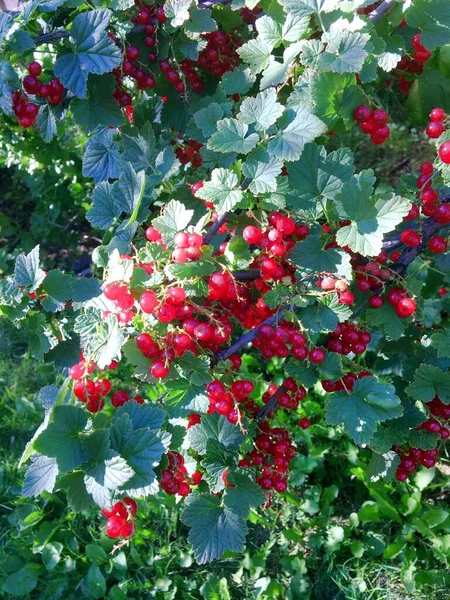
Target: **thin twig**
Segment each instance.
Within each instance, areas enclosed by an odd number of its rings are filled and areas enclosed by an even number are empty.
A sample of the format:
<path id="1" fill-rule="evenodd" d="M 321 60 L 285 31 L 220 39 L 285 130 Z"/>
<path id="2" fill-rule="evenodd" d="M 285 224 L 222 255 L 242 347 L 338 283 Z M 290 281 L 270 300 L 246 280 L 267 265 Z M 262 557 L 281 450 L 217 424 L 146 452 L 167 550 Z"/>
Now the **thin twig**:
<path id="1" fill-rule="evenodd" d="M 272 412 L 276 407 L 278 403 L 278 399 L 282 393 L 286 392 L 283 383 L 268 401 L 255 416 L 255 420 L 262 420 Z"/>
<path id="2" fill-rule="evenodd" d="M 368 17 L 371 22 L 375 22 L 384 16 L 387 12 L 391 10 L 398 0 L 384 0 L 381 4 L 370 13 L 369 13 Z"/>

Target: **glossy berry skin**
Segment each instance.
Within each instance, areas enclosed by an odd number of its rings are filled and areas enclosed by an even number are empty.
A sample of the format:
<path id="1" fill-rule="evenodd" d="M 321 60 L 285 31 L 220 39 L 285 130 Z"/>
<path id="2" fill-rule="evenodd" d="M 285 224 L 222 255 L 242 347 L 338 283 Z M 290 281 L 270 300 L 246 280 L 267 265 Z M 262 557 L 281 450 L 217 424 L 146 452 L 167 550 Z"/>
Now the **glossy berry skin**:
<path id="1" fill-rule="evenodd" d="M 429 116 L 430 116 L 430 120 L 434 122 L 440 122 L 444 120 L 446 115 L 444 109 L 438 107 L 433 109 L 432 110 Z"/>
<path id="2" fill-rule="evenodd" d="M 442 144 L 439 149 L 439 156 L 442 161 L 446 164 L 450 164 L 450 141 L 449 141 Z"/>
<path id="3" fill-rule="evenodd" d="M 428 244 L 428 248 L 429 248 L 431 252 L 438 254 L 444 253 L 447 249 L 448 245 L 445 239 L 441 236 L 434 236 L 429 240 Z"/>
<path id="4" fill-rule="evenodd" d="M 442 225 L 446 225 L 450 223 L 450 204 L 439 204 L 435 209 L 432 214 L 433 220 Z"/>
<path id="5" fill-rule="evenodd" d="M 142 293 L 139 300 L 139 304 L 143 312 L 147 314 L 152 314 L 155 310 L 158 305 L 159 305 L 159 301 L 156 295 L 153 291 L 150 290 Z"/>
<path id="6" fill-rule="evenodd" d="M 38 77 L 40 76 L 42 72 L 42 68 L 41 64 L 36 61 L 33 61 L 29 63 L 28 67 L 28 71 L 30 75 L 34 77 Z"/>
<path id="7" fill-rule="evenodd" d="M 137 60 L 139 57 L 140 52 L 138 48 L 133 46 L 128 46 L 125 51 L 126 57 L 129 61 L 133 62 Z"/>
<path id="8" fill-rule="evenodd" d="M 419 233 L 411 229 L 407 229 L 401 233 L 400 238 L 401 242 L 406 246 L 411 248 L 415 248 L 419 245 L 421 241 L 421 237 Z"/>
<path id="9" fill-rule="evenodd" d="M 262 232 L 258 227 L 250 225 L 244 228 L 243 233 L 243 239 L 249 244 L 254 244 L 258 245 L 260 243 L 262 236 Z"/>
<path id="10" fill-rule="evenodd" d="M 109 517 L 106 521 L 105 526 L 105 530 L 108 537 L 115 539 L 121 536 L 122 527 L 125 522 L 123 518 L 116 515 L 114 515 Z"/>
<path id="11" fill-rule="evenodd" d="M 361 105 L 356 108 L 355 109 L 353 113 L 354 120 L 359 123 L 363 123 L 370 120 L 371 119 L 372 113 L 372 112 L 368 106 L 364 105 Z"/>
<path id="12" fill-rule="evenodd" d="M 324 361 L 326 357 L 326 351 L 320 348 L 315 348 L 309 352 L 309 359 L 312 363 L 316 364 L 320 364 Z"/>
<path id="13" fill-rule="evenodd" d="M 372 308 L 376 308 L 374 309 L 380 308 L 383 306 L 384 302 L 381 296 L 371 296 L 369 299 L 369 306 Z"/>
<path id="14" fill-rule="evenodd" d="M 395 311 L 397 315 L 401 318 L 407 318 L 413 314 L 416 309 L 416 303 L 413 299 L 409 298 L 402 298 L 395 307 Z"/>
<path id="15" fill-rule="evenodd" d="M 307 429 L 310 427 L 311 423 L 309 419 L 305 417 L 303 418 L 301 418 L 298 423 L 301 428 L 303 429 Z"/>
<path id="16" fill-rule="evenodd" d="M 440 137 L 441 134 L 445 131 L 445 127 L 443 123 L 441 122 L 430 122 L 427 126 L 426 128 L 426 132 L 428 136 L 432 139 L 436 139 Z"/>

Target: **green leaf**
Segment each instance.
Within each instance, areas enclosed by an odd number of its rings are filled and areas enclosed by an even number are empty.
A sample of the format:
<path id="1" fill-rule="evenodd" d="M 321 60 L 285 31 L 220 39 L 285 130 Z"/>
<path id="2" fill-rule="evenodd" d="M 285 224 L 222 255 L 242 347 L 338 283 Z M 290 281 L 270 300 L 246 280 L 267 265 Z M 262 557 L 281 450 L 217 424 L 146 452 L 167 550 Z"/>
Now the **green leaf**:
<path id="1" fill-rule="evenodd" d="M 200 9 L 194 6 L 189 9 L 189 19 L 184 26 L 184 30 L 190 38 L 190 34 L 208 33 L 217 30 L 217 25 L 211 15 L 211 11 L 206 9 Z"/>
<path id="2" fill-rule="evenodd" d="M 73 21 L 70 36 L 74 44 L 74 52 L 65 54 L 57 59 L 54 66 L 54 74 L 60 79 L 64 86 L 76 96 L 82 98 L 86 97 L 88 74 L 98 75 L 110 72 L 121 64 L 122 58 L 122 53 L 118 46 L 108 37 L 106 30 L 108 26 L 111 13 L 108 9 L 97 9 L 77 15 Z"/>
<path id="3" fill-rule="evenodd" d="M 65 302 L 71 297 L 71 285 L 72 277 L 63 273 L 58 270 L 51 270 L 45 278 L 42 284 L 42 287 L 46 294 L 46 296 L 42 301 L 42 305 L 45 311 L 54 312 L 63 310 L 65 306 Z"/>
<path id="4" fill-rule="evenodd" d="M 271 63 L 271 46 L 258 37 L 257 39 L 249 41 L 237 49 L 237 52 L 243 61 L 248 64 L 251 72 L 255 75 L 268 68 Z"/>
<path id="5" fill-rule="evenodd" d="M 206 107 L 194 113 L 193 118 L 195 123 L 201 130 L 205 137 L 209 137 L 217 131 L 217 123 L 224 117 L 224 111 L 220 104 L 213 102 Z"/>
<path id="6" fill-rule="evenodd" d="M 115 80 L 113 76 L 109 75 L 95 75 L 90 78 L 88 88 L 86 99 L 74 99 L 71 103 L 70 107 L 75 120 L 85 134 L 92 132 L 99 126 L 107 126 L 120 127 L 124 122 L 123 115 L 118 103 L 113 96 L 115 85 Z"/>
<path id="7" fill-rule="evenodd" d="M 208 148 L 222 153 L 235 152 L 244 154 L 248 154 L 255 147 L 259 140 L 258 134 L 254 133 L 247 136 L 249 126 L 234 119 L 225 118 L 217 123 L 217 132 L 212 135 L 208 142 Z"/>
<path id="8" fill-rule="evenodd" d="M 170 24 L 174 27 L 179 27 L 188 20 L 190 16 L 189 11 L 193 0 L 167 0 L 164 4 L 164 12 L 168 19 L 170 19 Z"/>
<path id="9" fill-rule="evenodd" d="M 115 419 L 110 428 L 111 442 L 113 448 L 127 463 L 134 470 L 135 475 L 128 480 L 125 485 L 126 490 L 131 494 L 135 496 L 147 496 L 155 491 L 152 485 L 156 477 L 154 468 L 160 461 L 165 449 L 159 438 L 155 432 L 144 427 L 134 428 L 133 423 L 130 417 L 127 413 L 121 413 L 119 417 Z"/>
<path id="10" fill-rule="evenodd" d="M 211 439 L 207 441 L 206 451 L 206 455 L 202 463 L 208 474 L 208 483 L 212 492 L 215 493 L 221 491 L 224 487 L 224 483 L 221 476 L 231 468 L 234 465 L 236 453 L 228 449 L 222 444 L 216 440 Z"/>
<path id="11" fill-rule="evenodd" d="M 247 529 L 244 521 L 229 508 L 221 503 L 221 499 L 213 495 L 194 492 L 185 499 L 185 506 L 181 518 L 183 522 L 190 528 L 189 541 L 193 547 L 195 558 L 200 565 L 221 557 L 226 550 L 241 552 L 242 550 Z"/>
<path id="12" fill-rule="evenodd" d="M 312 78 L 310 88 L 311 97 L 314 102 L 314 112 L 327 126 L 331 130 L 336 126 L 340 119 L 343 119 L 347 126 L 353 126 L 353 112 L 356 107 L 364 102 L 364 98 L 357 86 L 357 83 L 353 74 L 318 73 Z"/>
<path id="13" fill-rule="evenodd" d="M 133 469 L 128 465 L 125 459 L 110 450 L 108 458 L 100 459 L 97 461 L 90 461 L 86 467 L 84 480 L 87 492 L 92 495 L 95 502 L 100 506 L 108 506 L 111 502 L 111 490 L 117 490 L 121 486 L 130 480 L 134 473 Z"/>
<path id="14" fill-rule="evenodd" d="M 128 224 L 134 222 L 137 218 L 143 197 L 144 193 L 146 177 L 144 171 L 135 172 L 132 163 L 125 163 L 121 168 L 119 180 L 119 184 L 120 193 L 114 189 L 117 206 L 124 212 L 131 215 Z"/>
<path id="15" fill-rule="evenodd" d="M 43 455 L 56 458 L 60 471 L 69 471 L 74 469 L 84 462 L 85 458 L 81 443 L 82 435 L 87 423 L 87 419 L 85 411 L 80 408 L 72 406 L 57 406 L 53 411 L 51 422 L 34 443 L 35 449 Z"/>
<path id="16" fill-rule="evenodd" d="M 92 197 L 92 205 L 86 215 L 87 220 L 91 223 L 92 226 L 101 229 L 108 229 L 122 213 L 122 208 L 117 204 L 116 194 L 113 193 L 113 186 L 108 182 L 100 182 L 95 188 Z"/>
<path id="17" fill-rule="evenodd" d="M 365 313 L 366 314 L 367 322 L 373 327 L 379 327 L 388 340 L 396 340 L 402 337 L 408 325 L 407 319 L 402 319 L 398 317 L 393 306 L 386 302 L 378 309 L 367 309 Z"/>
<path id="18" fill-rule="evenodd" d="M 129 402 L 115 411 L 115 418 L 120 418 L 123 414 L 127 414 L 130 418 L 134 430 L 141 428 L 146 428 L 152 430 L 160 429 L 164 423 L 165 417 L 165 413 L 162 409 L 149 404 L 142 405 L 135 402 Z"/>
<path id="19" fill-rule="evenodd" d="M 190 209 L 186 209 L 184 205 L 177 200 L 170 200 L 170 202 L 165 206 L 163 214 L 152 221 L 153 226 L 161 233 L 164 241 L 172 246 L 174 245 L 174 237 L 177 232 L 185 230 L 193 217 L 194 211 Z"/>
<path id="20" fill-rule="evenodd" d="M 16 597 L 25 596 L 32 592 L 38 584 L 38 576 L 40 573 L 40 567 L 35 563 L 29 563 L 17 571 L 9 575 L 4 582 L 2 586 L 2 591 Z"/>
<path id="21" fill-rule="evenodd" d="M 221 85 L 226 94 L 230 96 L 236 94 L 246 94 L 253 85 L 256 79 L 250 68 L 245 68 L 241 65 L 232 71 L 228 71 L 222 76 Z"/>
<path id="22" fill-rule="evenodd" d="M 201 454 L 205 454 L 207 447 L 208 440 L 214 440 L 220 442 L 227 448 L 235 448 L 239 447 L 245 438 L 238 428 L 230 423 L 225 417 L 217 414 L 211 415 L 203 415 L 201 423 L 193 426 L 187 431 L 186 439 L 188 446 Z"/>
<path id="23" fill-rule="evenodd" d="M 449 42 L 450 30 L 450 7 L 446 0 L 414 0 L 414 3 L 410 5 L 405 14 L 409 27 L 421 30 L 421 42 L 427 49 L 432 50 Z"/>
<path id="24" fill-rule="evenodd" d="M 339 322 L 343 322 L 347 320 L 351 317 L 352 311 L 348 306 L 339 303 L 338 294 L 330 294 L 318 300 L 316 304 L 307 307 L 298 312 L 304 326 L 312 332 L 317 333 L 328 331 L 333 331 Z"/>
<path id="25" fill-rule="evenodd" d="M 137 171 L 146 170 L 154 167 L 156 152 L 156 140 L 151 123 L 147 122 L 139 129 L 135 128 L 122 130 L 121 142 L 124 149 L 123 159 L 131 163 Z"/>
<path id="26" fill-rule="evenodd" d="M 393 477 L 397 468 L 400 463 L 400 457 L 394 452 L 388 452 L 382 455 L 377 454 L 373 454 L 368 467 L 367 473 L 370 482 L 376 482 L 380 480 L 390 481 Z"/>
<path id="27" fill-rule="evenodd" d="M 201 386 L 212 380 L 212 376 L 210 372 L 210 361 L 206 358 L 197 357 L 190 352 L 186 352 L 181 358 L 174 363 L 174 367 L 181 378 L 188 380 L 192 386 Z"/>
<path id="28" fill-rule="evenodd" d="M 319 228 L 313 227 L 306 239 L 295 244 L 290 253 L 290 260 L 297 268 L 300 275 L 305 276 L 313 274 L 324 273 L 337 274 L 351 282 L 352 278 L 352 269 L 349 255 L 343 251 L 332 248 L 325 250 L 324 245 L 321 239 L 321 233 Z"/>
<path id="29" fill-rule="evenodd" d="M 436 349 L 438 358 L 450 358 L 450 327 L 435 333 L 431 336 L 432 347 Z"/>
<path id="30" fill-rule="evenodd" d="M 306 108 L 299 108 L 297 109 L 287 109 L 279 121 L 280 132 L 269 142 L 268 149 L 269 152 L 275 154 L 280 158 L 289 161 L 294 161 L 299 159 L 306 144 L 312 141 L 327 130 L 325 124 L 316 117 Z"/>
<path id="31" fill-rule="evenodd" d="M 250 247 L 241 236 L 234 236 L 227 245 L 224 254 L 232 267 L 236 269 L 244 269 L 248 267 L 253 260 L 253 257 L 250 251 Z"/>
<path id="32" fill-rule="evenodd" d="M 373 435 L 378 423 L 401 416 L 402 410 L 399 399 L 395 394 L 395 388 L 391 385 L 377 381 L 373 376 L 357 380 L 352 393 L 336 392 L 331 395 L 327 408 L 327 422 L 333 425 L 343 424 L 346 432 L 358 445 L 367 444 Z"/>
<path id="33" fill-rule="evenodd" d="M 340 0 L 283 0 L 279 3 L 285 8 L 288 13 L 301 17 L 308 17 L 313 14 L 317 14 L 330 12 L 339 8 Z"/>
<path id="34" fill-rule="evenodd" d="M 58 474 L 58 466 L 55 458 L 51 458 L 47 456 L 36 455 L 31 458 L 32 461 L 25 474 L 23 487 L 22 490 L 22 495 L 26 497 L 34 496 L 35 497 L 39 495 L 44 491 L 52 492 L 55 484 L 56 478 Z"/>
<path id="35" fill-rule="evenodd" d="M 337 232 L 336 239 L 340 246 L 348 246 L 355 252 L 367 256 L 376 256 L 381 252 L 384 235 L 394 229 L 408 213 L 411 203 L 407 198 L 391 195 L 389 199 L 379 198 L 373 198 L 373 187 L 375 183 L 375 178 L 372 170 L 366 170 L 355 176 L 349 181 L 344 184 L 341 191 L 336 197 L 338 212 L 340 218 L 348 219 L 352 221 L 349 225 L 343 227 Z"/>
<path id="36" fill-rule="evenodd" d="M 70 284 L 71 286 L 71 291 L 72 299 L 74 303 L 83 303 L 88 301 L 101 295 L 102 291 L 99 280 L 95 278 L 78 278 L 76 279 L 72 279 Z"/>
<path id="37" fill-rule="evenodd" d="M 56 118 L 54 112 L 49 105 L 40 105 L 38 114 L 36 122 L 37 127 L 44 141 L 47 143 L 51 142 L 53 138 L 57 132 L 57 127 Z"/>
<path id="38" fill-rule="evenodd" d="M 44 565 L 48 571 L 52 570 L 59 564 L 61 557 L 61 553 L 63 548 L 63 544 L 59 542 L 55 542 L 46 544 L 42 552 L 42 561 Z"/>
<path id="39" fill-rule="evenodd" d="M 351 31 L 342 27 L 342 21 L 335 21 L 328 31 L 323 34 L 321 40 L 310 40 L 302 43 L 301 61 L 303 65 L 310 67 L 317 71 L 329 71 L 337 73 L 356 73 L 360 72 L 368 55 L 367 47 L 370 40 L 370 34 L 355 31 Z"/>
<path id="40" fill-rule="evenodd" d="M 81 346 L 88 357 L 90 355 L 100 369 L 106 368 L 112 361 L 120 356 L 120 350 L 126 340 L 125 334 L 114 315 L 109 315 L 106 319 L 102 319 L 99 311 L 90 309 L 79 315 L 75 322 L 74 331 L 80 335 Z"/>
<path id="41" fill-rule="evenodd" d="M 13 17 L 10 13 L 5 11 L 5 12 L 0 13 L 0 45 L 2 43 L 8 33 L 14 25 L 14 21 Z"/>
<path id="42" fill-rule="evenodd" d="M 224 501 L 225 505 L 233 511 L 233 513 L 239 516 L 243 519 L 247 519 L 251 508 L 259 506 L 267 500 L 266 495 L 262 489 L 251 479 L 245 475 L 238 473 L 232 473 L 227 481 L 233 484 L 232 488 L 227 486 Z"/>
<path id="43" fill-rule="evenodd" d="M 406 392 L 415 400 L 419 400 L 423 402 L 430 402 L 437 395 L 444 404 L 450 404 L 450 372 L 446 372 L 432 365 L 427 364 L 423 364 L 415 371 L 412 383 L 406 388 Z"/>
<path id="44" fill-rule="evenodd" d="M 370 442 L 370 447 L 378 453 L 383 454 L 389 452 L 394 444 L 401 443 L 412 440 L 412 436 L 416 433 L 427 433 L 417 431 L 417 426 L 421 425 L 426 419 L 425 414 L 409 400 L 402 402 L 403 414 L 398 418 L 390 420 L 389 422 L 378 426 L 376 431 Z"/>
<path id="45" fill-rule="evenodd" d="M 25 54 L 25 53 L 35 49 L 36 45 L 34 41 L 29 32 L 19 30 L 14 32 L 9 41 L 9 45 L 12 52 L 19 54 Z"/>
<path id="46" fill-rule="evenodd" d="M 93 506 L 93 501 L 91 496 L 87 493 L 84 481 L 84 475 L 80 470 L 66 475 L 58 480 L 57 489 L 62 489 L 66 491 L 67 495 L 67 500 L 70 507 L 77 512 L 86 510 Z"/>
<path id="47" fill-rule="evenodd" d="M 242 192 L 239 188 L 239 179 L 235 173 L 229 170 L 222 168 L 212 170 L 211 180 L 205 182 L 203 187 L 197 193 L 197 197 L 214 203 L 215 209 L 220 213 L 226 212 L 230 210 L 240 202 L 242 198 Z"/>
<path id="48" fill-rule="evenodd" d="M 302 47 L 302 42 L 297 42 L 285 49 L 283 53 L 283 62 L 276 61 L 272 55 L 269 59 L 269 64 L 264 71 L 260 84 L 260 89 L 263 90 L 270 87 L 276 86 L 282 83 L 286 80 L 288 73 L 293 61 L 299 53 Z"/>
<path id="49" fill-rule="evenodd" d="M 250 182 L 248 187 L 249 191 L 255 194 L 261 194 L 277 191 L 277 177 L 281 172 L 284 162 L 274 155 L 270 156 L 263 148 L 258 147 L 247 159 L 243 166 L 242 171 L 243 175 L 248 178 Z"/>
<path id="50" fill-rule="evenodd" d="M 119 168 L 120 160 L 119 147 L 118 143 L 113 140 L 114 132 L 111 130 L 103 130 L 89 138 L 85 146 L 83 160 L 82 173 L 85 177 L 93 179 L 95 183 L 118 178 L 120 172 Z"/>
<path id="51" fill-rule="evenodd" d="M 255 124 L 255 128 L 259 131 L 264 131 L 270 128 L 277 120 L 283 112 L 283 106 L 277 102 L 277 95 L 275 89 L 271 88 L 257 94 L 255 98 L 249 97 L 244 99 L 240 107 L 240 111 L 237 118 L 242 122 L 248 124 Z"/>
<path id="52" fill-rule="evenodd" d="M 35 291 L 42 283 L 46 276 L 44 271 L 39 266 L 39 253 L 40 247 L 38 245 L 26 255 L 21 253 L 16 259 L 14 271 L 14 280 L 16 284 L 27 288 L 31 292 Z"/>
<path id="53" fill-rule="evenodd" d="M 263 15 L 256 21 L 255 26 L 259 34 L 258 39 L 260 40 L 270 48 L 269 52 L 276 46 L 278 46 L 282 41 L 282 28 L 281 24 L 271 17 L 267 15 Z"/>
<path id="54" fill-rule="evenodd" d="M 90 566 L 86 578 L 87 587 L 90 598 L 94 598 L 99 599 L 104 598 L 106 593 L 106 581 L 99 567 L 95 564 Z"/>

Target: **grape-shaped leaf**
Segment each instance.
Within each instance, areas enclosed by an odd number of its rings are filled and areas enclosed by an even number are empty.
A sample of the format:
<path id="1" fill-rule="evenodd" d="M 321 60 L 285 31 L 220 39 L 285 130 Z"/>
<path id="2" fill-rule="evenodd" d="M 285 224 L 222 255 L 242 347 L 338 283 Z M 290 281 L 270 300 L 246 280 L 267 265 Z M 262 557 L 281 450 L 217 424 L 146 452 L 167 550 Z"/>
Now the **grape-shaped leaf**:
<path id="1" fill-rule="evenodd" d="M 402 410 L 399 398 L 395 394 L 395 388 L 390 384 L 378 382 L 374 377 L 365 377 L 357 381 L 352 392 L 336 392 L 332 394 L 327 407 L 327 422 L 333 425 L 343 424 L 346 432 L 357 444 L 361 445 L 369 443 L 378 423 L 401 416 Z"/>
<path id="2" fill-rule="evenodd" d="M 278 122 L 280 129 L 279 133 L 271 140 L 268 146 L 268 151 L 287 161 L 294 161 L 299 159 L 306 144 L 312 141 L 327 130 L 325 124 L 321 121 L 306 108 L 299 108 L 297 109 L 287 109 Z"/>
<path id="3" fill-rule="evenodd" d="M 406 389 L 407 393 L 415 400 L 419 400 L 423 402 L 430 402 L 437 395 L 444 404 L 450 404 L 450 373 L 432 365 L 427 364 L 423 364 L 415 371 L 412 383 Z"/>
<path id="4" fill-rule="evenodd" d="M 211 180 L 206 182 L 202 188 L 196 193 L 197 197 L 214 203 L 216 210 L 222 213 L 230 210 L 240 202 L 242 198 L 242 192 L 239 188 L 239 179 L 235 173 L 223 168 L 212 170 Z"/>
<path id="5" fill-rule="evenodd" d="M 98 75 L 110 72 L 121 64 L 122 58 L 121 50 L 108 36 L 106 31 L 111 13 L 106 9 L 98 9 L 77 15 L 72 24 L 71 35 L 74 45 L 74 52 L 66 54 L 58 58 L 54 66 L 54 73 L 60 79 L 64 86 L 76 96 L 82 98 L 86 97 L 88 76 L 90 73 Z"/>
<path id="6" fill-rule="evenodd" d="M 222 153 L 235 152 L 244 154 L 248 154 L 255 147 L 259 140 L 258 134 L 254 133 L 247 136 L 249 126 L 235 119 L 226 118 L 217 123 L 217 132 L 208 140 L 208 148 Z"/>

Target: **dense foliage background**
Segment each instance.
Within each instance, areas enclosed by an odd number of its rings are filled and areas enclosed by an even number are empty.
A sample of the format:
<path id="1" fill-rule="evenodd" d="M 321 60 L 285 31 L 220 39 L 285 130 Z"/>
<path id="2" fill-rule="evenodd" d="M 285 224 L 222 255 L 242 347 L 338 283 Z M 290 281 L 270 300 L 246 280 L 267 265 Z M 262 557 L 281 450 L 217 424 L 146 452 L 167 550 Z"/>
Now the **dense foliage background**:
<path id="1" fill-rule="evenodd" d="M 437 106 L 450 113 L 450 11 L 445 0 L 381 2 L 318 0 L 234 3 L 230 6 L 175 0 L 153 6 L 157 43 L 144 40 L 141 14 L 153 3 L 30 0 L 19 14 L 0 14 L 0 41 L 4 55 L 0 70 L 0 275 L 0 404 L 3 415 L 0 426 L 0 586 L 2 596 L 44 600 L 62 598 L 254 600 L 447 598 L 450 587 L 449 455 L 444 437 L 415 428 L 429 418 L 426 405 L 438 391 L 443 402 L 450 402 L 446 379 L 450 364 L 447 286 L 450 282 L 448 253 L 433 254 L 423 242 L 417 251 L 398 241 L 401 232 L 412 226 L 425 236 L 434 218 L 423 209 L 427 178 L 415 186 L 424 163 L 434 163 L 432 183 L 443 203 L 449 198 L 450 173 L 436 153 L 450 134 L 427 135 L 428 114 Z M 284 318 L 316 325 L 305 327 L 310 347 L 323 347 L 337 323 L 350 319 L 373 334 L 366 351 L 318 365 L 280 356 L 262 360 L 255 347 L 241 346 L 242 364 L 236 375 L 223 360 L 215 367 L 215 351 L 202 346 L 199 365 L 186 361 L 166 379 L 150 376 L 151 363 L 129 350 L 136 334 L 149 331 L 164 340 L 168 326 L 138 312 L 118 328 L 104 314 L 105 300 L 98 282 L 129 278 L 128 256 L 155 263 L 170 281 L 136 269 L 132 279 L 136 299 L 148 288 L 164 295 L 165 286 L 182 285 L 199 308 L 211 306 L 205 281 L 219 267 L 233 273 L 258 267 L 259 248 L 242 243 L 242 230 L 251 223 L 266 229 L 275 210 L 309 226 L 309 251 L 293 253 L 290 265 L 319 279 L 319 289 L 268 279 L 265 299 L 273 311 L 290 307 Z M 124 482 L 85 489 L 82 476 L 92 463 L 63 467 L 66 456 L 48 441 L 26 446 L 47 413 L 46 425 L 61 426 L 48 404 L 87 411 L 67 390 L 72 388 L 69 372 L 90 339 L 112 339 L 106 355 L 94 348 L 95 361 L 106 366 L 130 337 L 118 371 L 105 372 L 114 389 L 144 396 L 147 405 L 161 404 L 169 415 L 159 435 L 167 450 L 182 452 L 190 471 L 200 469 L 205 479 L 187 499 L 157 489 L 126 492 L 139 499 L 135 535 L 118 543 L 104 534 L 105 518 L 92 501 L 105 507 L 124 495 Z M 206 365 L 229 385 L 234 377 L 255 382 L 252 398 L 260 410 L 269 382 L 281 385 L 290 374 L 309 391 L 298 407 L 271 413 L 272 425 L 287 430 L 298 452 L 291 462 L 287 491 L 266 498 L 252 481 L 246 484 L 240 462 L 258 434 L 251 409 L 240 415 L 250 433 L 239 449 L 228 447 L 219 430 L 229 431 L 224 415 L 218 422 L 219 459 L 183 443 L 188 414 L 208 412 L 199 399 L 212 376 L 203 374 Z M 192 539 L 183 507 L 204 498 L 223 498 L 223 470 L 237 473 L 234 487 L 249 504 L 246 541 L 240 552 L 223 528 L 224 549 L 208 551 L 210 564 Z M 369 369 L 392 411 L 372 424 L 370 434 L 330 416 L 331 394 L 320 382 Z M 358 284 L 355 265 L 374 261 L 387 234 L 400 254 L 397 272 L 392 254 L 386 259 L 393 278 L 417 301 L 417 312 L 401 320 L 387 302 L 377 318 Z M 159 226 L 172 253 L 175 232 L 185 229 L 188 210 L 194 210 L 196 230 L 205 236 L 219 215 L 227 212 L 228 222 L 203 253 L 202 260 L 178 264 L 144 238 L 147 225 Z M 355 259 L 353 274 L 335 259 L 331 275 L 349 280 L 355 302 L 330 304 L 320 287 L 337 234 L 349 224 L 333 210 L 353 193 L 353 211 L 349 218 L 359 233 L 342 255 Z M 57 103 L 34 95 L 40 111 L 28 124 L 13 95 L 24 83 L 32 59 L 44 66 L 44 80 L 57 75 L 65 85 Z M 217 29 L 240 37 L 246 51 L 235 53 L 221 73 L 213 73 L 209 63 L 184 69 L 182 60 L 195 61 L 206 48 L 206 36 Z M 439 448 L 438 458 L 400 482 L 393 477 L 399 463 L 391 445 Z M 374 143 L 354 119 L 355 109 L 363 103 L 389 113 L 389 134 Z M 155 82 L 136 77 L 122 81 L 117 71 L 130 47 L 158 56 L 144 67 Z M 362 224 L 375 196 L 382 204 L 394 196 L 391 221 L 375 241 Z M 94 427 L 80 433 L 88 438 L 113 427 L 117 407 L 107 397 L 104 411 L 92 410 Z M 339 182 L 335 190 L 321 195 L 319 174 L 311 187 L 303 173 L 315 173 L 309 157 L 316 156 L 318 173 L 327 166 Z M 59 478 L 34 470 L 37 461 L 18 467 L 25 446 L 25 462 L 37 450 L 55 463 Z M 358 177 L 338 170 L 350 161 L 362 182 L 356 192 L 350 186 Z M 363 180 L 372 168 L 379 187 L 366 194 Z M 240 340 L 250 326 L 234 321 L 233 340 Z M 167 59 L 180 77 L 171 81 L 160 66 Z M 413 202 L 423 211 L 411 221 L 404 221 Z M 257 98 L 260 103 L 244 117 L 243 102 Z M 174 198 L 181 203 L 170 218 L 163 210 Z M 429 52 L 410 42 L 419 31 Z M 167 460 L 153 462 L 159 482 Z M 210 182 L 207 195 L 193 187 L 198 181 Z M 435 376 L 424 383 L 416 374 L 421 368 Z M 216 253 L 221 242 L 232 244 L 221 259 Z M 227 171 L 217 186 L 214 171 Z M 263 107 L 268 124 L 257 120 Z M 448 222 L 438 233 L 448 238 Z M 349 147 L 353 156 L 338 153 Z"/>

